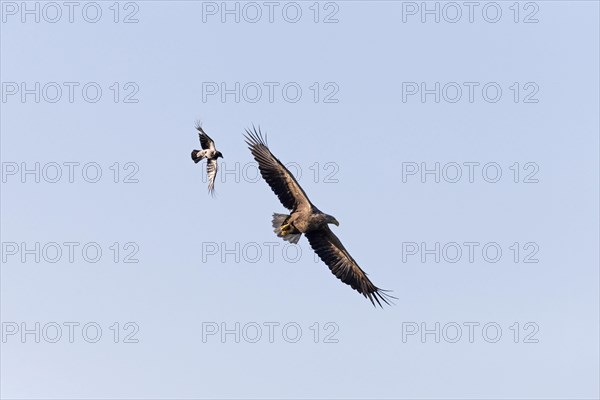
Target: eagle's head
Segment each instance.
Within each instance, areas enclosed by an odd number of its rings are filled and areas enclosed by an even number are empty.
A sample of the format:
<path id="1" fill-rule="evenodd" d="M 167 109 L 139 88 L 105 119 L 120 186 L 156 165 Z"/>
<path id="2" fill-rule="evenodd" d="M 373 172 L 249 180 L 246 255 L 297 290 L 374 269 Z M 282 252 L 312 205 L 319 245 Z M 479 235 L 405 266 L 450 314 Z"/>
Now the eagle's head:
<path id="1" fill-rule="evenodd" d="M 329 224 L 333 224 L 337 226 L 339 226 L 339 223 L 336 218 L 330 215 L 327 215 L 326 218 L 326 223 Z"/>

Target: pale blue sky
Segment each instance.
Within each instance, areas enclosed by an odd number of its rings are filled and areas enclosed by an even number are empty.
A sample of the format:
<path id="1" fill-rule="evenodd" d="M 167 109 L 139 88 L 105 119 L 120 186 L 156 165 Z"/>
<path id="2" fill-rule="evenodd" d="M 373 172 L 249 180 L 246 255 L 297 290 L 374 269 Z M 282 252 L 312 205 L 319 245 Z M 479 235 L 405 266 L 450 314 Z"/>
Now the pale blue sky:
<path id="1" fill-rule="evenodd" d="M 495 6 L 482 2 L 469 23 L 466 6 L 458 23 L 450 23 L 455 11 L 439 2 L 440 23 L 427 13 L 421 23 L 421 2 L 299 2 L 300 20 L 292 24 L 297 3 L 279 2 L 269 23 L 267 5 L 239 3 L 240 23 L 233 14 L 221 15 L 222 2 L 120 2 L 118 17 L 112 2 L 100 2 L 101 18 L 93 24 L 95 6 L 82 2 L 74 11 L 72 24 L 64 5 L 57 23 L 55 10 L 39 2 L 40 23 L 20 9 L 22 2 L 2 2 L 1 63 L 2 257 L 1 290 L 3 334 L 0 381 L 4 398 L 599 398 L 599 258 L 598 253 L 599 3 L 546 1 L 519 4 L 518 23 L 513 2 L 498 2 L 502 14 L 495 24 Z M 301 239 L 299 261 L 271 231 L 271 213 L 285 211 L 263 180 L 252 182 L 253 163 L 241 135 L 252 123 L 261 126 L 275 155 L 303 171 L 300 181 L 314 204 L 340 221 L 334 231 L 377 286 L 392 290 L 398 303 L 381 311 L 334 277 L 323 263 L 315 261 L 305 238 Z M 216 186 L 217 198 L 209 197 L 200 167 L 190 160 L 190 151 L 199 145 L 193 124 L 199 118 L 225 157 Z M 432 168 L 437 161 L 441 168 L 461 164 L 464 177 L 457 183 L 421 181 L 419 174 L 402 181 L 407 162 Z M 452 243 L 460 243 L 464 254 L 457 263 L 403 254 L 411 242 L 453 250 Z M 77 329 L 72 344 L 68 339 L 68 322 L 99 324 L 104 334 L 97 343 L 87 343 Z M 465 177 L 470 163 L 497 163 L 503 174 L 498 183 L 487 183 L 477 168 L 473 184 Z M 51 243 L 78 242 L 72 264 L 66 253 L 54 264 Z M 440 85 L 440 98 L 403 95 L 403 88 Z M 15 326 L 33 329 L 38 321 L 45 329 L 38 344 L 33 336 L 7 335 Z M 503 254 L 497 263 L 486 262 L 480 251 L 486 243 L 497 243 Z M 223 83 L 230 89 L 240 82 L 240 101 L 207 92 Z M 224 322 L 229 330 L 240 324 L 240 341 L 207 333 Z M 38 264 L 30 254 L 22 263 L 22 242 L 31 248 L 38 242 L 47 250 Z M 97 263 L 85 261 L 80 248 L 95 242 L 103 254 Z M 423 323 L 431 330 L 439 322 L 442 338 L 406 334 Z M 497 102 L 486 101 L 480 89 L 489 83 L 503 91 Z M 287 84 L 303 90 L 298 102 L 287 101 L 281 89 Z M 98 183 L 87 183 L 80 168 L 89 162 L 87 180 L 98 167 L 103 174 Z M 127 321 L 137 324 L 136 343 L 124 343 Z M 31 90 L 39 82 L 39 104 L 32 93 L 21 100 L 22 81 Z M 21 177 L 21 167 L 34 168 L 40 162 L 41 183 L 32 174 Z M 464 242 L 479 242 L 472 264 L 468 259 Z M 51 344 L 53 322 L 62 326 L 63 337 Z M 77 162 L 73 183 L 68 182 L 68 162 Z M 50 184 L 55 166 L 61 165 L 62 179 Z M 503 329 L 497 343 L 487 342 L 496 327 Z M 303 333 L 295 344 L 288 341 L 298 325 Z M 277 323 L 273 344 L 268 339 L 269 323 Z M 461 100 L 451 104 L 456 86 L 463 88 Z M 468 340 L 468 323 L 476 323 L 473 343 Z M 462 327 L 462 337 L 453 344 L 455 323 Z M 103 91 L 97 103 L 89 102 L 97 86 Z M 256 325 L 262 328 L 262 338 L 252 344 Z M 536 168 L 537 183 L 522 182 Z M 239 244 L 239 260 L 225 252 Z M 533 249 L 538 263 L 522 262 Z M 255 5 L 261 7 L 261 19 L 253 24 Z M 51 104 L 56 88 L 61 86 L 62 98 Z M 473 103 L 468 100 L 468 85 L 475 87 Z M 114 343 L 115 322 L 120 323 L 118 343 Z M 517 264 L 513 259 L 515 241 L 520 248 Z M 256 86 L 263 88 L 262 96 L 254 103 Z M 268 101 L 268 85 L 274 87 L 273 102 Z M 137 263 L 122 262 L 130 252 Z M 514 183 L 514 163 L 521 173 Z M 325 182 L 329 172 L 338 182 Z M 285 338 L 280 328 L 292 326 Z M 493 326 L 484 338 L 483 325 Z M 138 23 L 122 23 L 127 15 Z"/>

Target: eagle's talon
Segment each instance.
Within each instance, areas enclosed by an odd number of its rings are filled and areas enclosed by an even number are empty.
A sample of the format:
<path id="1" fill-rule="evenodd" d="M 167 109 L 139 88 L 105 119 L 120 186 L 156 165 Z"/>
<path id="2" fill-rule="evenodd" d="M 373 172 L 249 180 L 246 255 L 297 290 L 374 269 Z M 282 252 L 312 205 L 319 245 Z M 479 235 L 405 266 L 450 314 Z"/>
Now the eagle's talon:
<path id="1" fill-rule="evenodd" d="M 283 236 L 287 235 L 291 228 L 289 224 L 285 224 L 280 227 L 280 230 Z"/>

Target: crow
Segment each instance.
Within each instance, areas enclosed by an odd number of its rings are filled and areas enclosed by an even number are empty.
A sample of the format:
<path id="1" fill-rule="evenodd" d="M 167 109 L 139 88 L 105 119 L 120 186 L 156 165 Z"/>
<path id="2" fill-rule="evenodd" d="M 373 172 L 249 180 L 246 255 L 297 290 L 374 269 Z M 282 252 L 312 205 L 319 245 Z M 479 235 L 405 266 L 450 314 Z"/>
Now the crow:
<path id="1" fill-rule="evenodd" d="M 197 164 L 203 159 L 207 159 L 208 192 L 212 195 L 214 195 L 214 188 L 217 170 L 217 160 L 219 157 L 224 158 L 221 152 L 216 149 L 214 142 L 205 132 L 198 121 L 196 125 L 202 150 L 193 150 L 191 153 L 192 160 Z"/>

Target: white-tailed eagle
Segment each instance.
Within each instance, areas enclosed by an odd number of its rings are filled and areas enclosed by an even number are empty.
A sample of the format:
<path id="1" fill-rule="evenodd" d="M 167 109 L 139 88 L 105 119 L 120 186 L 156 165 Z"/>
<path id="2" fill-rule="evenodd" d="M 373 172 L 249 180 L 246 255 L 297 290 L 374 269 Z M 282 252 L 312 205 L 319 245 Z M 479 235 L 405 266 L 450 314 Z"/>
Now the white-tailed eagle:
<path id="1" fill-rule="evenodd" d="M 382 306 L 381 301 L 390 304 L 393 297 L 374 285 L 345 248 L 339 239 L 329 228 L 328 224 L 340 225 L 333 216 L 324 213 L 311 203 L 304 191 L 290 172 L 270 151 L 261 133 L 254 128 L 253 131 L 246 130 L 246 141 L 253 156 L 258 163 L 261 175 L 278 197 L 283 206 L 291 211 L 290 215 L 274 213 L 272 222 L 276 235 L 292 243 L 297 243 L 303 233 L 306 237 L 312 248 L 338 279 L 347 284 L 370 300 L 375 305 Z"/>

